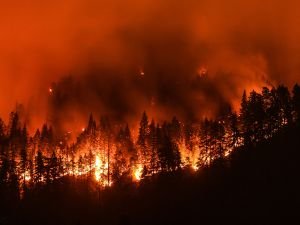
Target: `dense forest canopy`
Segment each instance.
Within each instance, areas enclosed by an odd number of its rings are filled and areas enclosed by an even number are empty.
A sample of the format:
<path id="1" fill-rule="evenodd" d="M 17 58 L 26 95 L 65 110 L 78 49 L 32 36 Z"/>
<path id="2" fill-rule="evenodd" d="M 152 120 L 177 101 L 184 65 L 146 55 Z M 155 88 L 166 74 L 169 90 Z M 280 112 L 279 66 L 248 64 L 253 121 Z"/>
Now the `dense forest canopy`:
<path id="1" fill-rule="evenodd" d="M 177 171 L 186 168 L 190 168 L 195 171 L 208 167 L 214 162 L 226 163 L 228 156 L 238 148 L 242 146 L 254 146 L 264 140 L 268 140 L 285 127 L 300 123 L 300 86 L 296 84 L 290 93 L 287 87 L 281 85 L 276 88 L 271 88 L 264 87 L 260 93 L 253 91 L 249 93 L 244 92 L 241 103 L 239 112 L 235 112 L 229 107 L 218 117 L 214 119 L 204 119 L 197 123 L 184 123 L 175 118 L 160 124 L 156 123 L 153 119 L 149 119 L 146 112 L 142 113 L 137 138 L 133 138 L 132 131 L 128 125 L 114 125 L 107 117 L 103 117 L 97 122 L 91 113 L 87 125 L 74 143 L 68 143 L 68 134 L 61 136 L 56 135 L 50 126 L 45 123 L 41 129 L 37 129 L 34 135 L 30 136 L 24 123 L 20 119 L 17 111 L 11 112 L 8 125 L 0 120 L 0 194 L 15 200 L 22 199 L 28 190 L 39 189 L 46 185 L 58 182 L 61 178 L 70 176 L 76 179 L 91 179 L 101 188 L 117 185 L 123 182 L 137 182 L 153 175 Z"/>

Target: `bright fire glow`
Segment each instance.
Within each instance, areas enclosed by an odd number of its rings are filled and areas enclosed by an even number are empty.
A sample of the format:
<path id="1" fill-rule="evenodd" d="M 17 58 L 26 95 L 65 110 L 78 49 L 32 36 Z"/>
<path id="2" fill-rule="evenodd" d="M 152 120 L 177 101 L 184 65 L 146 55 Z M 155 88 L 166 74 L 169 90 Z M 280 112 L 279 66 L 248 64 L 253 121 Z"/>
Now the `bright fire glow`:
<path id="1" fill-rule="evenodd" d="M 141 179 L 143 168 L 141 165 L 139 167 L 135 169 L 133 175 L 134 173 L 134 178 L 136 181 L 140 181 Z"/>
<path id="2" fill-rule="evenodd" d="M 27 182 L 31 180 L 31 177 L 28 171 L 26 171 L 25 174 L 25 181 Z"/>
<path id="3" fill-rule="evenodd" d="M 145 156 L 139 151 L 136 159 L 132 162 L 130 161 L 132 156 L 129 152 L 122 151 L 120 156 L 118 150 L 120 146 L 112 140 L 108 145 L 107 138 L 98 133 L 99 136 L 94 139 L 88 140 L 91 138 L 87 132 L 85 132 L 82 140 L 76 147 L 72 153 L 72 157 L 65 156 L 63 150 L 63 142 L 61 141 L 57 148 L 56 157 L 62 160 L 63 171 L 57 176 L 60 177 L 68 175 L 76 177 L 89 178 L 93 178 L 101 188 L 111 186 L 113 182 L 129 172 L 133 181 L 139 182 L 143 179 L 143 175 L 147 176 L 151 176 L 160 172 L 163 169 L 154 164 L 152 168 L 146 159 L 147 155 Z M 173 140 L 177 144 L 181 160 L 179 167 L 186 168 L 196 171 L 210 164 L 215 159 L 209 151 L 203 151 L 200 145 L 201 141 L 196 131 L 195 134 L 191 134 L 188 142 L 182 137 Z M 26 182 L 33 180 L 28 170 L 24 173 L 20 174 L 20 178 Z M 234 149 L 231 148 L 226 148 L 220 157 L 228 157 Z M 45 173 L 39 180 L 39 182 L 44 183 L 49 179 Z M 44 157 L 50 159 L 51 155 L 44 153 Z M 82 131 L 86 131 L 85 127 L 81 127 Z M 50 177 L 50 180 L 57 179 Z M 156 154 L 152 157 L 158 157 Z"/>
<path id="4" fill-rule="evenodd" d="M 109 181 L 107 177 L 108 175 L 108 163 L 101 160 L 100 156 L 98 154 L 95 159 L 94 170 L 94 174 L 96 181 L 101 183 L 104 186 L 110 186 L 112 185 L 112 181 L 111 180 Z"/>
<path id="5" fill-rule="evenodd" d="M 197 165 L 195 164 L 193 164 L 192 167 L 194 171 L 197 171 L 199 169 Z"/>
<path id="6" fill-rule="evenodd" d="M 95 177 L 97 181 L 99 181 L 101 177 L 101 167 L 102 163 L 99 156 L 96 156 L 95 165 Z"/>

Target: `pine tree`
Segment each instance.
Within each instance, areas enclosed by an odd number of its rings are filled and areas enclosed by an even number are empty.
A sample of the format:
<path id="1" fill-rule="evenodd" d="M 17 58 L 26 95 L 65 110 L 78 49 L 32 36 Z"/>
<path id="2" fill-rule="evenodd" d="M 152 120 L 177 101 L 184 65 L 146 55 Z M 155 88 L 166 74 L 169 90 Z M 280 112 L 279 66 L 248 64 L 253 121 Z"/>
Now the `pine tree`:
<path id="1" fill-rule="evenodd" d="M 149 171 L 152 175 L 157 172 L 158 168 L 157 161 L 158 163 L 158 153 L 157 155 L 158 144 L 157 135 L 156 130 L 157 132 L 156 126 L 154 120 L 152 120 L 149 126 L 149 136 L 150 154 L 150 160 Z"/>
<path id="2" fill-rule="evenodd" d="M 174 142 L 175 141 L 176 143 L 180 143 L 182 139 L 181 127 L 180 123 L 176 117 L 173 117 L 172 121 L 171 122 L 169 132 L 170 132 L 170 136 Z"/>
<path id="3" fill-rule="evenodd" d="M 296 120 L 299 125 L 300 123 L 300 86 L 297 84 L 296 84 L 293 89 L 293 94 L 292 101 L 294 113 L 295 120 Z"/>
<path id="4" fill-rule="evenodd" d="M 77 165 L 79 175 L 82 175 L 84 172 L 84 161 L 82 155 L 80 155 L 78 160 Z"/>
<path id="5" fill-rule="evenodd" d="M 214 133 L 211 135 L 215 138 L 216 142 L 214 159 L 224 159 L 226 147 L 225 140 L 225 130 L 224 123 L 226 123 L 222 120 L 219 120 L 214 122 Z"/>
<path id="6" fill-rule="evenodd" d="M 3 153 L 4 150 L 3 149 L 5 143 L 4 142 L 6 138 L 6 134 L 5 130 L 6 130 L 5 124 L 1 118 L 0 119 L 0 154 Z"/>
<path id="7" fill-rule="evenodd" d="M 112 139 L 112 129 L 108 117 L 102 117 L 100 120 L 100 131 L 103 135 L 102 134 L 103 144 L 103 148 L 107 150 L 104 154 L 104 156 L 103 158 L 107 159 L 107 184 L 110 184 L 111 168 L 111 161 Z"/>
<path id="8" fill-rule="evenodd" d="M 240 138 L 241 136 L 239 128 L 238 117 L 236 113 L 232 112 L 229 116 L 229 122 L 228 120 L 229 126 L 229 133 L 227 145 L 229 149 L 232 149 L 239 146 L 240 144 Z"/>
<path id="9" fill-rule="evenodd" d="M 94 163 L 95 156 L 94 155 L 91 148 L 89 148 L 88 158 L 87 156 L 88 160 L 87 158 L 88 161 L 89 169 L 89 176 L 92 177 L 92 171 Z"/>
<path id="10" fill-rule="evenodd" d="M 256 91 L 251 91 L 248 103 L 248 115 L 247 120 L 249 124 L 248 124 L 250 131 L 250 140 L 253 144 L 253 142 L 257 142 L 263 139 L 264 135 L 263 126 L 265 118 L 265 113 L 263 103 L 263 99 L 261 94 L 254 92 Z"/>
<path id="11" fill-rule="evenodd" d="M 140 151 L 141 162 L 147 167 L 147 171 L 148 170 L 150 158 L 149 146 L 147 142 L 147 140 L 149 136 L 149 126 L 148 117 L 146 113 L 144 112 L 142 116 L 142 118 L 140 122 L 139 133 L 137 143 L 138 146 Z"/>
<path id="12" fill-rule="evenodd" d="M 123 175 L 127 172 L 127 168 L 125 156 L 123 153 L 124 152 L 120 149 L 118 149 L 115 151 L 114 158 L 112 168 L 112 178 L 114 183 L 117 183 L 121 181 L 122 175 Z"/>
<path id="13" fill-rule="evenodd" d="M 45 172 L 45 168 L 46 170 L 44 163 L 44 158 L 42 152 L 39 150 L 37 153 L 37 155 L 35 159 L 35 166 L 34 177 L 35 183 L 41 184 L 40 183 L 44 180 Z"/>
<path id="14" fill-rule="evenodd" d="M 9 176 L 8 183 L 9 191 L 11 195 L 11 199 L 14 201 L 18 201 L 20 197 L 19 182 L 19 177 L 17 169 L 17 165 L 15 159 L 13 158 L 12 157 L 9 161 L 9 172 L 8 170 Z"/>
<path id="15" fill-rule="evenodd" d="M 292 110 L 291 97 L 288 88 L 282 85 L 278 86 L 278 87 L 276 91 L 279 107 L 280 123 L 281 126 L 284 125 L 290 124 L 292 121 Z"/>
<path id="16" fill-rule="evenodd" d="M 9 145 L 9 154 L 10 160 L 15 160 L 15 159 L 17 155 L 20 150 L 21 138 L 21 127 L 18 113 L 16 112 L 12 112 L 10 113 L 9 126 L 9 139 L 8 137 Z"/>
<path id="17" fill-rule="evenodd" d="M 211 162 L 211 146 L 212 138 L 210 134 L 211 128 L 211 123 L 208 119 L 204 119 L 206 120 L 202 121 L 201 126 L 199 133 L 200 141 L 199 143 L 200 153 L 198 161 L 198 167 L 206 166 L 210 164 Z"/>
<path id="18" fill-rule="evenodd" d="M 53 151 L 52 155 L 49 161 L 49 170 L 50 180 L 53 181 L 54 181 L 59 178 L 60 174 L 59 173 L 59 165 L 58 158 L 56 156 L 55 151 Z"/>
<path id="19" fill-rule="evenodd" d="M 266 114 L 263 126 L 264 133 L 263 136 L 267 139 L 271 137 L 273 133 L 275 133 L 279 126 L 278 123 L 278 110 L 276 96 L 275 91 L 274 89 L 270 90 L 266 87 L 264 87 L 262 92 L 263 106 L 265 113 Z"/>
<path id="20" fill-rule="evenodd" d="M 130 167 L 134 166 L 137 162 L 138 158 L 137 152 L 135 147 L 134 144 L 130 130 L 128 125 L 127 123 L 124 130 L 124 134 L 125 148 L 126 148 L 129 155 L 129 161 Z"/>
<path id="21" fill-rule="evenodd" d="M 251 142 L 251 123 L 249 120 L 249 113 L 250 115 L 248 104 L 247 96 L 246 91 L 244 91 L 242 97 L 240 112 L 240 116 L 239 116 L 241 127 L 242 134 L 244 143 L 244 145 L 249 145 Z"/>
<path id="22" fill-rule="evenodd" d="M 5 144 L 7 139 L 5 133 L 5 125 L 1 118 L 0 120 L 0 187 L 5 185 L 6 184 L 8 177 L 9 164 L 8 159 L 7 150 L 5 146 L 7 145 Z"/>
<path id="23" fill-rule="evenodd" d="M 180 167 L 181 163 L 180 155 L 178 145 L 172 141 L 170 137 L 167 132 L 167 128 L 165 123 L 161 129 L 161 135 L 160 142 L 161 142 L 160 146 L 158 150 L 158 156 L 160 167 L 163 172 L 172 171 L 174 171 Z"/>
<path id="24" fill-rule="evenodd" d="M 21 145 L 20 160 L 20 173 L 22 174 L 23 180 L 23 186 L 25 189 L 26 185 L 26 173 L 28 169 L 28 163 L 27 146 L 27 142 L 28 136 L 26 127 L 25 125 L 22 131 L 22 141 Z"/>
<path id="25" fill-rule="evenodd" d="M 7 157 L 3 156 L 2 156 L 0 168 L 0 187 L 3 186 L 5 186 L 7 184 L 9 175 L 9 161 Z"/>
<path id="26" fill-rule="evenodd" d="M 42 128 L 42 131 L 40 135 L 40 146 L 39 146 L 41 149 L 46 155 L 46 156 L 50 156 L 53 150 L 54 146 L 54 137 L 51 125 L 49 128 L 47 124 L 44 124 Z"/>

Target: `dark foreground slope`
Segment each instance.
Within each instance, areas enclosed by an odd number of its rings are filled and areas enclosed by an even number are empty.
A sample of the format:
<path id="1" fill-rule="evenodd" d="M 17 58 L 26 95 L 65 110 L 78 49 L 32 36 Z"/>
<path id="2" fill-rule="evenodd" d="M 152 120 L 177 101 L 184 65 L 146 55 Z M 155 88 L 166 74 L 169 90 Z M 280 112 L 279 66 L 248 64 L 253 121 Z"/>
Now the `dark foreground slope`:
<path id="1" fill-rule="evenodd" d="M 69 224 L 73 225 L 98 224 L 139 224 L 143 225 L 168 224 L 226 224 L 230 221 L 230 224 L 289 224 L 288 220 L 296 219 L 300 214 L 300 187 L 299 183 L 300 173 L 300 129 L 294 127 L 284 129 L 272 139 L 256 146 L 238 149 L 227 162 L 218 162 L 210 168 L 204 169 L 196 173 L 188 170 L 180 171 L 174 174 L 166 174 L 143 181 L 139 186 L 128 183 L 120 185 L 98 193 L 97 187 L 91 182 L 85 180 L 75 181 L 71 178 L 66 178 L 58 183 L 31 193 L 19 204 L 14 205 L 1 212 L 1 219 L 3 224 L 32 224 L 50 225 Z"/>

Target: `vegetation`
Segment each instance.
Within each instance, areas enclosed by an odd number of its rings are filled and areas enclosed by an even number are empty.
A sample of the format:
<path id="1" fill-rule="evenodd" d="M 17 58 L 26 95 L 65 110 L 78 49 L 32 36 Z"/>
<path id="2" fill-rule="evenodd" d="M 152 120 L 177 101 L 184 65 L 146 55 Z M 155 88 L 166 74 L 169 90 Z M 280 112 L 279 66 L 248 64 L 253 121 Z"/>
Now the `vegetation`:
<path id="1" fill-rule="evenodd" d="M 25 125 L 21 124 L 18 112 L 11 112 L 8 126 L 0 119 L 0 223 L 19 224 L 181 224 L 217 223 L 214 218 L 232 216 L 236 219 L 249 217 L 264 216 L 269 219 L 263 223 L 276 222 L 276 215 L 296 216 L 299 203 L 299 186 L 297 182 L 299 176 L 300 118 L 300 87 L 295 85 L 291 94 L 285 86 L 270 89 L 265 88 L 259 93 L 252 91 L 249 95 L 243 94 L 240 113 L 233 112 L 230 108 L 213 119 L 208 119 L 198 122 L 184 124 L 175 118 L 161 125 L 148 120 L 147 114 L 143 113 L 137 138 L 135 142 L 127 125 L 117 130 L 107 118 L 102 118 L 97 124 L 91 114 L 87 127 L 80 135 L 75 143 L 69 144 L 54 134 L 51 127 L 44 125 L 41 131 L 37 130 L 34 136 L 29 136 Z M 256 221 L 239 221 L 245 224 Z"/>

